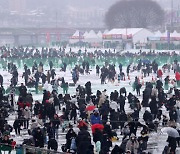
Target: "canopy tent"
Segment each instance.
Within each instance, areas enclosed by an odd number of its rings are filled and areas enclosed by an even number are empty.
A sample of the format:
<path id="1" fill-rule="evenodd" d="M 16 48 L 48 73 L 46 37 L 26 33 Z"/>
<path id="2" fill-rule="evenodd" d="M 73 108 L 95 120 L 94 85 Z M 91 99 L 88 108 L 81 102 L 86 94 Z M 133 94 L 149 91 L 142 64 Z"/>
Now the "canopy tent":
<path id="1" fill-rule="evenodd" d="M 109 31 L 106 29 L 103 33 L 103 34 L 107 34 Z"/>
<path id="2" fill-rule="evenodd" d="M 98 37 L 101 38 L 102 38 L 103 35 L 101 31 L 100 30 L 97 34 Z"/>
<path id="3" fill-rule="evenodd" d="M 96 33 L 92 30 L 87 34 L 89 35 L 86 35 L 85 39 L 84 37 L 84 42 L 91 43 L 97 43 L 102 42 L 102 38 L 98 37 Z"/>
<path id="4" fill-rule="evenodd" d="M 140 31 L 144 29 L 142 28 L 125 28 L 121 29 L 113 29 L 103 35 L 103 39 L 117 39 L 128 38 L 132 38 L 133 36 L 134 35 Z"/>
<path id="5" fill-rule="evenodd" d="M 84 39 L 88 34 L 87 30 L 83 35 Z"/>
<path id="6" fill-rule="evenodd" d="M 81 42 L 79 41 L 83 41 L 84 37 L 84 36 L 80 34 L 82 33 L 78 30 L 76 30 L 76 32 L 71 36 L 69 41 L 71 44 Z"/>
<path id="7" fill-rule="evenodd" d="M 167 29 L 164 33 L 159 32 L 161 31 L 154 32 L 156 33 L 152 36 L 149 36 L 148 39 L 150 41 L 168 41 L 168 37 L 171 37 L 169 39 L 172 41 L 180 41 L 180 33 L 179 33 L 176 31 L 175 30 L 172 34 L 171 32 L 169 36 Z"/>

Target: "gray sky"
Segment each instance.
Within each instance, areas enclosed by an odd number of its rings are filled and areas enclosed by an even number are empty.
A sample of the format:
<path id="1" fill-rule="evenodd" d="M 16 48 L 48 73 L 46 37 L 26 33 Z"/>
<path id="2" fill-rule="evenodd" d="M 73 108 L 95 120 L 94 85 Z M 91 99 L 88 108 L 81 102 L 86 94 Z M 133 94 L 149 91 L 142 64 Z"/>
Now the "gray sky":
<path id="1" fill-rule="evenodd" d="M 1 17 L 0 26 L 10 26 L 36 26 L 47 25 L 51 26 L 56 24 L 56 22 L 64 26 L 69 26 L 78 27 L 76 26 L 87 27 L 91 26 L 98 27 L 104 27 L 104 16 L 108 9 L 111 5 L 120 0 L 0 0 L 0 19 Z M 171 0 L 155 0 L 159 2 L 163 9 L 167 9 L 171 8 Z M 175 10 L 180 4 L 180 0 L 173 0 Z M 18 12 L 16 17 L 12 16 L 12 12 Z M 32 16 L 35 10 L 36 15 Z"/>

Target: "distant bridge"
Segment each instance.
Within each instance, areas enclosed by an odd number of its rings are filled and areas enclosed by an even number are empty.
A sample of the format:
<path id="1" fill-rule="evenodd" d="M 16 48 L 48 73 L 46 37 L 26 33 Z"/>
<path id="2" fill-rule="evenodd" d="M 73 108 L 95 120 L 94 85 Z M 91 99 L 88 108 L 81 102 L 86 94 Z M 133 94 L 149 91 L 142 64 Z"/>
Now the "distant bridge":
<path id="1" fill-rule="evenodd" d="M 46 40 L 49 39 L 52 41 L 63 41 L 68 40 L 71 35 L 77 30 L 78 30 L 81 32 L 90 31 L 92 28 L 77 28 L 78 29 L 72 28 L 0 28 L 0 45 L 7 44 L 16 45 L 14 46 L 23 45 L 37 45 L 46 44 Z M 103 28 L 93 28 L 93 29 L 93 30 L 97 31 L 101 30 L 102 31 L 105 29 Z"/>

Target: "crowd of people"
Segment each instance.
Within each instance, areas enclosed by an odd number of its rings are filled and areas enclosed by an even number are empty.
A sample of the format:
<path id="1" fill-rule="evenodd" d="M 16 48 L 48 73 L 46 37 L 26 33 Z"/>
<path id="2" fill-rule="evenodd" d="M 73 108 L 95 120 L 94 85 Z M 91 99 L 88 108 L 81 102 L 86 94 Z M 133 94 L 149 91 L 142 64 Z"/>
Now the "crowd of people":
<path id="1" fill-rule="evenodd" d="M 106 88 L 102 91 L 99 90 L 95 93 L 92 92 L 92 81 L 89 81 L 83 85 L 77 85 L 80 78 L 79 74 L 90 74 L 89 62 L 84 60 L 81 65 L 77 64 L 72 70 L 72 76 L 73 86 L 77 86 L 75 95 L 68 93 L 68 89 L 70 85 L 62 75 L 57 77 L 53 62 L 49 61 L 49 68 L 46 75 L 43 62 L 34 62 L 31 69 L 24 63 L 24 71 L 22 75 L 23 81 L 19 87 L 19 71 L 15 63 L 9 63 L 6 70 L 13 75 L 8 86 L 10 87 L 7 95 L 4 91 L 3 75 L 0 75 L 0 82 L 1 86 L 0 91 L 0 129 L 1 135 L 0 143 L 3 145 L 13 146 L 16 139 L 15 137 L 13 142 L 10 135 L 14 130 L 16 137 L 21 136 L 24 131 L 29 134 L 29 138 L 24 140 L 22 144 L 42 148 L 46 148 L 56 151 L 61 150 L 66 153 L 89 154 L 109 154 L 107 153 L 116 154 L 122 153 L 137 154 L 142 154 L 147 152 L 149 138 L 152 132 L 157 132 L 163 127 L 169 127 L 180 133 L 178 126 L 180 122 L 180 110 L 178 104 L 180 100 L 180 69 L 178 60 L 175 60 L 172 65 L 168 64 L 164 64 L 162 68 L 158 65 L 156 61 L 149 62 L 140 60 L 137 65 L 129 64 L 126 69 L 119 61 L 118 70 L 114 63 L 113 65 L 106 62 L 103 67 L 96 65 L 96 75 L 99 76 L 101 85 L 118 80 L 119 84 L 126 80 L 130 80 L 132 71 L 138 74 L 133 81 L 133 91 L 130 91 L 125 87 L 120 88 L 119 91 L 115 90 L 108 95 Z M 57 56 L 64 51 L 44 48 L 41 52 L 37 49 L 12 48 L 12 49 L 1 47 L 2 58 L 12 58 L 22 57 L 26 58 L 35 56 L 40 57 Z M 176 153 L 176 149 L 180 144 L 180 137 L 168 134 L 168 146 L 164 149 L 164 153 Z M 40 85 L 44 87 L 42 100 L 34 100 L 33 95 L 40 94 Z M 94 54 L 103 56 L 116 55 L 116 53 L 106 51 L 104 54 L 95 50 Z M 156 74 L 154 79 L 142 84 L 142 79 L 152 74 Z M 174 73 L 174 78 L 170 80 L 170 76 L 163 77 L 163 74 L 167 71 Z M 59 143 L 59 138 L 65 133 L 66 144 Z M 14 115 L 13 124 L 10 124 L 7 120 L 11 113 Z M 61 71 L 67 72 L 67 63 L 62 64 Z M 35 93 L 29 93 L 28 88 L 35 87 Z M 58 92 L 59 87 L 63 88 L 63 93 Z M 52 86 L 52 91 L 48 91 L 48 86 Z M 118 144 L 114 146 L 112 141 L 117 141 Z M 146 54 L 154 55 L 154 51 Z M 169 87 L 170 83 L 174 87 Z M 16 101 L 15 96 L 19 96 Z M 126 54 L 133 56 L 131 53 Z M 143 93 L 141 94 L 143 85 Z M 33 153 L 30 149 L 29 153 Z M 143 114 L 141 119 L 140 114 Z M 141 78 L 138 77 L 140 74 Z"/>

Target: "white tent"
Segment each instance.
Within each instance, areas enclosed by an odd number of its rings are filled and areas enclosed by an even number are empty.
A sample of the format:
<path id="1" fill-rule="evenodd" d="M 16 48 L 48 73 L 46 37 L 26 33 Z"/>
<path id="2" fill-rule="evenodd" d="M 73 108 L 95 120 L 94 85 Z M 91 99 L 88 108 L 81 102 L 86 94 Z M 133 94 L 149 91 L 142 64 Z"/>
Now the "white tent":
<path id="1" fill-rule="evenodd" d="M 84 39 L 88 34 L 87 30 L 83 35 Z"/>
<path id="2" fill-rule="evenodd" d="M 103 35 L 101 31 L 100 30 L 97 34 L 98 37 L 101 38 L 102 38 Z"/>
<path id="3" fill-rule="evenodd" d="M 175 32 L 171 33 L 171 37 L 180 37 L 180 33 L 176 32 L 178 31 L 173 31 Z"/>
<path id="4" fill-rule="evenodd" d="M 89 35 L 86 35 L 85 39 L 84 37 L 84 42 L 93 43 L 95 43 L 102 42 L 102 38 L 99 38 L 96 33 L 92 30 L 87 34 Z"/>
<path id="5" fill-rule="evenodd" d="M 140 31 L 144 29 L 142 28 L 123 28 L 121 29 L 113 29 L 106 33 L 108 35 L 127 35 L 125 34 L 130 35 L 134 35 Z"/>
<path id="6" fill-rule="evenodd" d="M 69 43 L 73 44 L 74 43 L 78 43 L 79 41 L 83 41 L 83 37 L 84 39 L 83 35 L 82 37 L 79 30 L 75 30 L 77 31 L 70 37 Z"/>
<path id="7" fill-rule="evenodd" d="M 106 29 L 103 34 L 107 34 L 109 31 Z"/>
<path id="8" fill-rule="evenodd" d="M 154 37 L 158 36 L 157 37 L 164 35 L 159 31 L 156 31 L 154 34 Z"/>
<path id="9" fill-rule="evenodd" d="M 154 33 L 153 33 L 147 29 L 143 28 L 124 28 L 120 29 L 113 29 L 108 32 L 107 33 L 103 35 L 103 37 L 105 40 L 105 41 L 109 40 L 111 41 L 115 41 L 124 39 L 128 38 L 132 38 L 132 41 L 134 44 L 139 43 L 146 43 L 147 41 L 147 37 L 150 36 L 154 35 Z"/>

